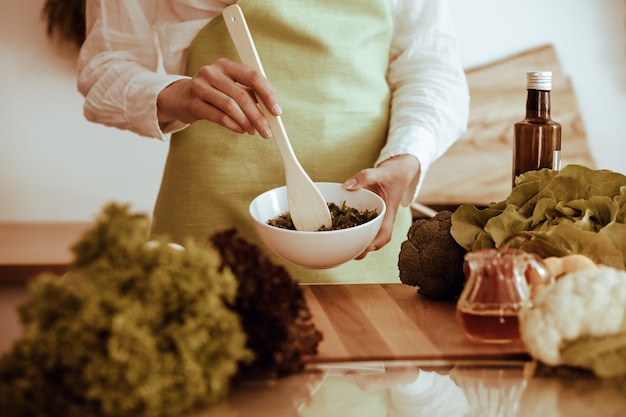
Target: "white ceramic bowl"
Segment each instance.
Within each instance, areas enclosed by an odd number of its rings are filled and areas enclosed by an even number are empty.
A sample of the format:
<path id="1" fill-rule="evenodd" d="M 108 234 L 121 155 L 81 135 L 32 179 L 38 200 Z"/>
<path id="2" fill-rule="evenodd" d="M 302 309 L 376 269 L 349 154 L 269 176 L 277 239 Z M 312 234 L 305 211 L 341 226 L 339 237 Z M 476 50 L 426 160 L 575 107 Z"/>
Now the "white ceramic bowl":
<path id="1" fill-rule="evenodd" d="M 295 231 L 268 225 L 267 221 L 289 211 L 285 186 L 267 191 L 255 198 L 249 206 L 249 213 L 255 228 L 261 239 L 276 255 L 289 262 L 305 268 L 320 269 L 335 267 L 353 259 L 363 252 L 375 237 L 380 229 L 386 208 L 384 200 L 376 194 L 366 189 L 355 191 L 346 191 L 340 183 L 329 183 L 321 182 L 316 185 L 327 202 L 340 206 L 345 202 L 348 207 L 354 208 L 360 211 L 368 209 L 378 211 L 378 216 L 367 223 L 346 229 L 327 231 Z"/>

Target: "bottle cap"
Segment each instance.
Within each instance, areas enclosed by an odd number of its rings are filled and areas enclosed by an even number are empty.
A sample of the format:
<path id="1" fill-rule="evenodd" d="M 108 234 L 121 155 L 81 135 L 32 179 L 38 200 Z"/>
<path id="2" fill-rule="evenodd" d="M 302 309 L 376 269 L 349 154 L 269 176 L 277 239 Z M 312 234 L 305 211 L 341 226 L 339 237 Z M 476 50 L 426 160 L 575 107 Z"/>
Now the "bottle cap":
<path id="1" fill-rule="evenodd" d="M 539 90 L 544 91 L 550 91 L 552 88 L 552 71 L 527 71 L 527 89 Z"/>

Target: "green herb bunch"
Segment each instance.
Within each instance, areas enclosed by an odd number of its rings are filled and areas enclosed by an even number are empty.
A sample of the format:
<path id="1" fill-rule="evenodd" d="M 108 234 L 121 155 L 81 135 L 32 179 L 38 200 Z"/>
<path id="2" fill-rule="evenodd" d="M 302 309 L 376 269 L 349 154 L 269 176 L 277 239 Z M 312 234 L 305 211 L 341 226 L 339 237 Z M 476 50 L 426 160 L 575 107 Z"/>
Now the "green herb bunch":
<path id="1" fill-rule="evenodd" d="M 174 250 L 163 241 L 148 245 L 149 217 L 130 214 L 127 206 L 109 204 L 103 211 L 95 225 L 73 248 L 75 259 L 68 274 L 61 278 L 53 274 L 43 274 L 32 282 L 30 300 L 18 310 L 25 334 L 0 361 L 0 408 L 4 417 L 61 416 L 66 417 L 105 416 L 134 416 L 149 417 L 177 415 L 196 406 L 217 401 L 228 394 L 231 378 L 236 374 L 239 364 L 250 362 L 254 356 L 246 346 L 246 336 L 238 316 L 230 307 L 236 298 L 237 282 L 230 269 L 220 269 L 221 259 L 218 253 L 199 246 L 192 241 L 185 242 L 185 250 Z"/>
<path id="2" fill-rule="evenodd" d="M 360 210 L 348 206 L 345 201 L 340 206 L 332 202 L 327 203 L 330 213 L 332 222 L 330 228 L 323 226 L 317 231 L 326 231 L 346 229 L 364 224 L 372 220 L 378 216 L 377 210 L 368 210 L 370 209 Z M 297 230 L 289 212 L 285 212 L 267 221 L 269 225 L 280 228 L 292 230 Z"/>
<path id="3" fill-rule="evenodd" d="M 513 190 L 505 200 L 492 203 L 486 208 L 481 210 L 471 205 L 463 205 L 456 209 L 452 217 L 451 234 L 460 245 L 469 251 L 503 246 L 522 249 L 544 257 L 577 254 L 585 255 L 597 263 L 623 270 L 626 266 L 626 175 L 608 170 L 596 170 L 578 165 L 568 165 L 560 171 L 545 169 L 527 172 L 519 177 Z"/>

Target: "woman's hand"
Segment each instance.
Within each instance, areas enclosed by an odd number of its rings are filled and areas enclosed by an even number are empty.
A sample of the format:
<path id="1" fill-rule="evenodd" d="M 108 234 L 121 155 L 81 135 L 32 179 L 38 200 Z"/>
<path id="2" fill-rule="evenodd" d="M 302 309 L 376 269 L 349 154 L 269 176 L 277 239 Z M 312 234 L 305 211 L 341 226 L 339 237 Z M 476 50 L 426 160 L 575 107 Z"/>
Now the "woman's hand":
<path id="1" fill-rule="evenodd" d="M 349 190 L 357 190 L 361 188 L 369 189 L 382 197 L 386 204 L 386 211 L 380 231 L 368 247 L 357 259 L 363 259 L 369 251 L 375 251 L 386 245 L 391 239 L 393 227 L 399 205 L 407 188 L 420 173 L 420 163 L 413 155 L 399 155 L 386 160 L 377 167 L 365 169 L 359 172 L 344 183 L 344 187 Z"/>
<path id="2" fill-rule="evenodd" d="M 212 121 L 237 133 L 248 133 L 252 135 L 259 133 L 266 139 L 272 136 L 269 123 L 258 108 L 255 96 L 259 98 L 272 113 L 278 116 L 282 112 L 275 89 L 262 74 L 245 65 L 221 57 L 212 64 L 201 67 L 191 79 L 182 79 L 171 84 L 160 92 L 157 99 L 157 115 L 161 124 L 178 120 L 187 123 L 203 120 Z"/>

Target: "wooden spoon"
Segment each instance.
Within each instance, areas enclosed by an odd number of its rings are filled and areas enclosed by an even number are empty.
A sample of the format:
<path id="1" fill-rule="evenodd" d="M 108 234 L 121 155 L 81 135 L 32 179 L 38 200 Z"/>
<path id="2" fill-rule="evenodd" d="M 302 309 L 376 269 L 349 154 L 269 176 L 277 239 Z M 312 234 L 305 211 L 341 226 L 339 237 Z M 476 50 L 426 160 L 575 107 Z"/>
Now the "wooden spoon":
<path id="1" fill-rule="evenodd" d="M 294 153 L 283 124 L 281 118 L 272 114 L 260 100 L 258 100 L 260 109 L 269 122 L 273 137 L 283 160 L 286 179 L 289 211 L 295 227 L 300 231 L 317 231 L 323 226 L 330 228 L 333 224 L 327 203 L 318 189 L 300 164 Z M 223 16 L 228 30 L 242 62 L 258 71 L 265 76 L 262 65 L 242 11 L 236 3 L 224 9 Z"/>

